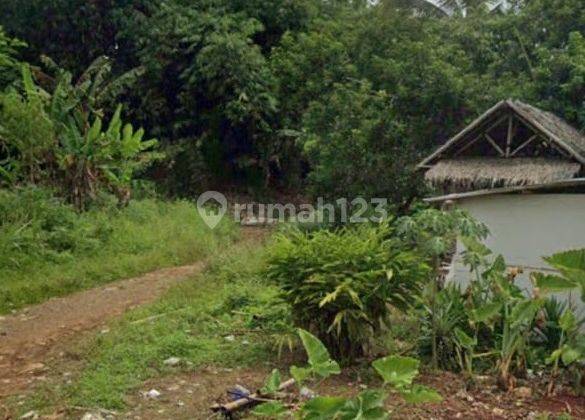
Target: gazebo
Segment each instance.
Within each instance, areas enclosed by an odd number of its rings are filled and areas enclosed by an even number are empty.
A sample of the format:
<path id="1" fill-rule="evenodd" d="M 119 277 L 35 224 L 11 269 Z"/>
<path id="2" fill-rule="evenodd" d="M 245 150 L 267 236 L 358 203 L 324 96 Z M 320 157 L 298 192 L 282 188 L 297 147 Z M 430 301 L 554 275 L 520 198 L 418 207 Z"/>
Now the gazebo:
<path id="1" fill-rule="evenodd" d="M 541 257 L 565 250 L 585 247 L 585 136 L 558 116 L 517 100 L 504 100 L 492 107 L 418 164 L 418 168 L 425 171 L 425 178 L 436 193 L 425 201 L 439 205 L 447 203 L 467 210 L 477 219 L 485 223 L 491 233 L 485 244 L 496 254 L 502 254 L 510 266 L 524 268 L 524 274 L 520 281 L 527 289 L 531 286 L 527 276 L 532 270 L 550 271 Z M 461 283 L 466 283 L 469 275 L 461 260 L 462 247 L 459 243 L 452 265 L 450 277 Z"/>

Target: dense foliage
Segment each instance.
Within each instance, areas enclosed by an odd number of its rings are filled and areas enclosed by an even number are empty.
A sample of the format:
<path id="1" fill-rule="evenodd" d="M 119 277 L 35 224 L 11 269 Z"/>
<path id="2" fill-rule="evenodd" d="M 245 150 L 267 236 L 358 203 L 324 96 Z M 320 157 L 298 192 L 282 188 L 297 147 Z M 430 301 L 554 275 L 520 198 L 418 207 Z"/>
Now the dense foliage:
<path id="1" fill-rule="evenodd" d="M 14 79 L 14 64 L 21 59 L 38 65 L 41 53 L 50 56 L 78 76 L 100 55 L 110 56 L 115 76 L 139 68 L 145 73 L 120 93 L 128 117 L 160 140 L 168 156 L 152 173 L 170 192 L 187 195 L 221 184 L 260 188 L 290 187 L 310 191 L 316 195 L 345 195 L 384 196 L 405 204 L 421 192 L 412 164 L 496 101 L 512 96 L 558 113 L 580 128 L 585 126 L 583 102 L 585 70 L 585 6 L 581 0 L 548 0 L 516 1 L 513 8 L 490 11 L 487 2 L 450 2 L 442 9 L 455 11 L 450 16 L 426 2 L 397 0 L 373 2 L 349 0 L 326 1 L 154 0 L 113 0 L 88 2 L 80 0 L 53 0 L 45 2 L 20 0 L 0 4 L 0 23 L 9 35 L 0 34 L 0 85 Z M 28 42 L 27 49 L 12 37 Z M 113 114 L 113 106 L 105 114 Z"/>
<path id="2" fill-rule="evenodd" d="M 284 301 L 290 304 L 295 324 L 314 332 L 326 343 L 336 357 L 352 360 L 364 354 L 375 335 L 379 334 L 389 320 L 391 306 L 404 310 L 414 303 L 415 298 L 429 272 L 421 256 L 406 249 L 402 243 L 393 236 L 392 230 L 387 223 L 377 227 L 363 226 L 345 228 L 337 232 L 322 230 L 311 233 L 295 231 L 279 236 L 269 256 L 267 276 L 282 288 Z"/>
<path id="3" fill-rule="evenodd" d="M 0 96 L 0 144 L 3 148 L 4 159 L 0 163 L 0 174 L 5 184 L 13 186 L 25 183 L 57 187 L 79 211 L 85 209 L 101 190 L 107 190 L 115 194 L 122 206 L 128 203 L 134 174 L 160 155 L 151 150 L 157 145 L 157 140 L 143 140 L 144 130 L 134 130 L 131 124 L 123 124 L 121 117 L 121 104 L 116 108 L 107 126 L 103 127 L 104 105 L 112 98 L 127 79 L 133 77 L 135 72 L 130 72 L 114 81 L 106 79 L 110 69 L 109 59 L 102 57 L 93 62 L 74 83 L 70 73 L 59 68 L 46 56 L 44 60 L 56 74 L 52 77 L 43 73 L 37 74 L 37 80 L 49 79 L 46 89 L 35 83 L 29 65 L 22 65 L 22 88 L 12 87 Z"/>

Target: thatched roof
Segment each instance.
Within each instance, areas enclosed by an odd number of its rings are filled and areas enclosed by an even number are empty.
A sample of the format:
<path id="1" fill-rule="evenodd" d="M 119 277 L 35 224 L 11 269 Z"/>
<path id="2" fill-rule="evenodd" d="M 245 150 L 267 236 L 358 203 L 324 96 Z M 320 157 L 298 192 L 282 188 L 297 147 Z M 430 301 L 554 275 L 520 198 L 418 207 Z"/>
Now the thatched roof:
<path id="1" fill-rule="evenodd" d="M 572 159 L 585 165 L 585 136 L 566 122 L 553 114 L 516 100 L 506 100 L 498 103 L 484 113 L 424 160 L 418 164 L 418 168 L 428 168 L 440 159 L 449 158 L 451 153 L 474 138 L 483 130 L 503 115 L 511 112 L 560 149 L 565 151 Z"/>
<path id="2" fill-rule="evenodd" d="M 425 179 L 434 186 L 454 190 L 463 190 L 544 184 L 569 179 L 574 177 L 580 172 L 581 164 L 560 159 L 542 158 L 516 158 L 512 159 L 477 157 L 465 157 L 467 158 L 449 159 L 441 160 L 425 173 Z"/>
<path id="3" fill-rule="evenodd" d="M 585 157 L 585 136 L 572 126 L 565 121 L 554 114 L 540 109 L 520 101 L 511 101 L 513 107 L 519 112 L 525 114 L 528 120 L 539 124 L 554 137 L 562 140 L 573 150 L 582 157 Z"/>

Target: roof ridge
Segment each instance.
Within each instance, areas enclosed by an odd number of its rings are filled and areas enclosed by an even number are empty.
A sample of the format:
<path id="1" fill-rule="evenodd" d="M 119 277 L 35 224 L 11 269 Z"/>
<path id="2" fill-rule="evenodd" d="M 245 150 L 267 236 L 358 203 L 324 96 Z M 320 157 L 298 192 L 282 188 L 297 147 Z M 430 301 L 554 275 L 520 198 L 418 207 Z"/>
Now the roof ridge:
<path id="1" fill-rule="evenodd" d="M 576 160 L 585 166 L 585 135 L 568 123 L 563 119 L 550 111 L 546 111 L 517 99 L 509 98 L 500 101 L 478 117 L 445 143 L 424 159 L 417 166 L 418 169 L 426 167 L 443 153 L 447 151 L 485 121 L 491 116 L 505 107 L 509 108 L 526 123 L 543 134 L 552 141 L 567 152 Z"/>

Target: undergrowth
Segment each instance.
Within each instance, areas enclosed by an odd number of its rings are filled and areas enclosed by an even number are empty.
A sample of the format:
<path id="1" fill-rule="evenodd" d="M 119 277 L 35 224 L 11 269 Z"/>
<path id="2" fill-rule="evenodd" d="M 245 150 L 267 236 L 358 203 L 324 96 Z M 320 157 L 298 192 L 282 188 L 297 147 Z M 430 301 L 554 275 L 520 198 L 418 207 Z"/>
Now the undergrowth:
<path id="1" fill-rule="evenodd" d="M 106 201 L 100 206 L 83 213 L 75 212 L 72 207 L 53 197 L 50 191 L 34 188 L 13 191 L 0 190 L 0 313 L 5 313 L 26 305 L 38 303 L 51 297 L 65 295 L 71 292 L 139 274 L 161 267 L 189 263 L 209 254 L 218 248 L 219 244 L 237 234 L 231 223 L 225 223 L 212 231 L 204 224 L 193 205 L 186 201 L 164 202 L 153 199 L 135 200 L 125 209 L 118 209 L 113 201 Z"/>

